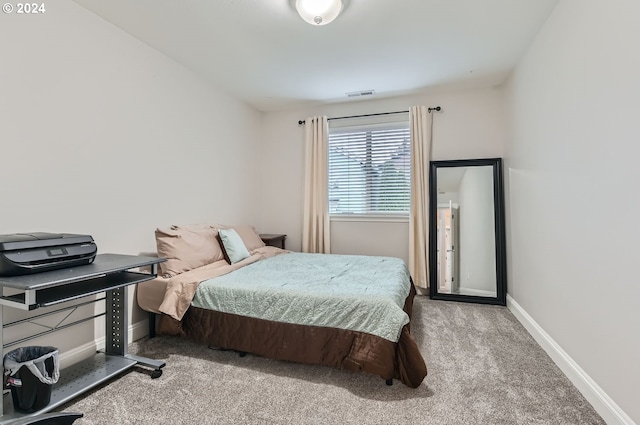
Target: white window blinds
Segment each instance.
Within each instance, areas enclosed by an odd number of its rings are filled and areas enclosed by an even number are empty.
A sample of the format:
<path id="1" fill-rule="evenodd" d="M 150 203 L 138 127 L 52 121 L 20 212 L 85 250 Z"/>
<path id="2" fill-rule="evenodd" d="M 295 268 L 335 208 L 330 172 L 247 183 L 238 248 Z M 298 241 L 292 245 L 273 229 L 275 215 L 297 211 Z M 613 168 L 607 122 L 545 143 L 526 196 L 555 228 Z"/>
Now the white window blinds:
<path id="1" fill-rule="evenodd" d="M 411 153 L 409 121 L 354 125 L 346 127 L 333 127 L 329 128 L 328 149 L 328 193 L 330 214 L 408 215 L 410 207 L 410 181 Z"/>

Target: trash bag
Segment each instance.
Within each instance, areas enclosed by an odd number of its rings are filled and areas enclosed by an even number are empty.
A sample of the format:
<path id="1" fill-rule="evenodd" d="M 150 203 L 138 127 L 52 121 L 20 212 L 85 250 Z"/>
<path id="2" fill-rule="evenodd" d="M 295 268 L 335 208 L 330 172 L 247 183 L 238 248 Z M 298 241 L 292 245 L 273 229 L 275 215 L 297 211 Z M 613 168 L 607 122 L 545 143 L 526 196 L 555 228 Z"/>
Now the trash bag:
<path id="1" fill-rule="evenodd" d="M 59 379 L 59 363 L 58 356 L 59 352 L 57 348 L 48 346 L 33 346 L 31 347 L 22 347 L 8 352 L 4 357 L 3 362 L 7 384 L 11 387 L 14 409 L 23 412 L 34 412 L 42 409 L 50 403 L 52 387 Z"/>

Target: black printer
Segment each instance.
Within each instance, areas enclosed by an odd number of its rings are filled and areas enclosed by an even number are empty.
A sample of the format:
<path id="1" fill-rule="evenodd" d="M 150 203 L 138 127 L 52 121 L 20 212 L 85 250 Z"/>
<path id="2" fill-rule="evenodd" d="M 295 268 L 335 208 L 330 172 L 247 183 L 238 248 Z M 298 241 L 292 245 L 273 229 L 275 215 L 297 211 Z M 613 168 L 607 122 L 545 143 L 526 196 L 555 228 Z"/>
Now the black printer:
<path id="1" fill-rule="evenodd" d="M 35 233 L 23 233 L 0 235 L 0 276 L 7 276 L 24 275 L 80 265 L 85 265 L 93 262 L 97 251 L 97 247 L 92 237 L 88 235 L 37 232 Z"/>

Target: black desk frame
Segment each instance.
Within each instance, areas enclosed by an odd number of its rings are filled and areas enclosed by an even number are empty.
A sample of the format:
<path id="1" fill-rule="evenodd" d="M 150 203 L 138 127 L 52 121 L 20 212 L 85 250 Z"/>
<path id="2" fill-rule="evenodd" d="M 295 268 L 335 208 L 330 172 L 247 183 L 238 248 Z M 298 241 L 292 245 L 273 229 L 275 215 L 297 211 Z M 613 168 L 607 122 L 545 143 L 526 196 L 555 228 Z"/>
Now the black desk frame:
<path id="1" fill-rule="evenodd" d="M 61 371 L 59 381 L 53 386 L 51 400 L 47 407 L 37 412 L 27 414 L 14 411 L 10 394 L 3 394 L 3 402 L 0 406 L 0 424 L 27 416 L 33 416 L 47 412 L 69 401 L 78 395 L 139 364 L 153 368 L 152 379 L 161 375 L 165 362 L 128 354 L 128 295 L 127 286 L 153 279 L 157 276 L 157 264 L 166 260 L 160 258 L 139 256 L 111 254 L 98 254 L 92 264 L 29 275 L 9 277 L 0 277 L 0 347 L 4 355 L 4 348 L 101 316 L 106 316 L 105 327 L 105 351 L 97 353 L 94 357 L 84 360 Z M 105 313 L 61 325 L 65 320 L 43 332 L 6 344 L 3 339 L 3 328 L 12 326 L 66 310 L 74 310 L 83 305 L 105 300 Z M 48 312 L 25 319 L 5 324 L 2 317 L 4 307 L 32 310 L 43 307 L 47 307 L 101 293 L 105 293 L 104 297 Z M 132 270 L 142 267 L 151 268 L 150 274 Z"/>

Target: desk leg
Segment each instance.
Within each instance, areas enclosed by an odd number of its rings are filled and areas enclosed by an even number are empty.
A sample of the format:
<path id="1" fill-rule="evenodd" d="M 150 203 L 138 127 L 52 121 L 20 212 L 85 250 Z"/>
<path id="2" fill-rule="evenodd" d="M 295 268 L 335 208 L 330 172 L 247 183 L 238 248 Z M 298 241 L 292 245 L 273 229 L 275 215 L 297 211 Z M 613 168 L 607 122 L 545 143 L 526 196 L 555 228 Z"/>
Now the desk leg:
<path id="1" fill-rule="evenodd" d="M 106 291 L 106 327 L 105 331 L 106 335 L 105 352 L 108 354 L 119 355 L 123 356 L 127 355 L 128 346 L 127 311 L 127 288 L 124 287 Z"/>
<path id="2" fill-rule="evenodd" d="M 135 355 L 128 354 L 128 330 L 127 325 L 128 321 L 127 308 L 127 297 L 128 299 L 127 287 L 111 290 L 106 292 L 106 321 L 105 328 L 106 335 L 105 354 L 124 356 L 135 361 L 140 364 L 151 367 L 155 370 L 151 373 L 151 378 L 158 378 L 162 373 L 161 369 L 165 366 L 165 362 Z"/>

